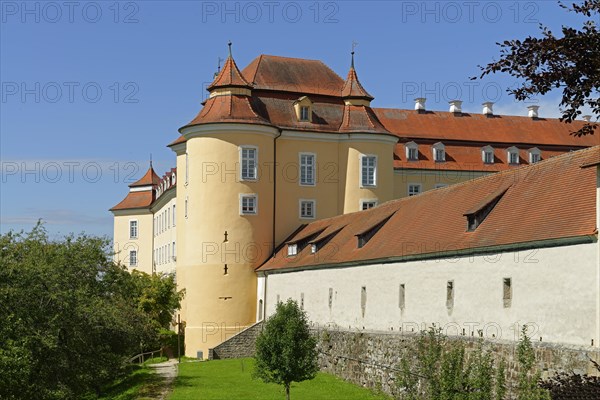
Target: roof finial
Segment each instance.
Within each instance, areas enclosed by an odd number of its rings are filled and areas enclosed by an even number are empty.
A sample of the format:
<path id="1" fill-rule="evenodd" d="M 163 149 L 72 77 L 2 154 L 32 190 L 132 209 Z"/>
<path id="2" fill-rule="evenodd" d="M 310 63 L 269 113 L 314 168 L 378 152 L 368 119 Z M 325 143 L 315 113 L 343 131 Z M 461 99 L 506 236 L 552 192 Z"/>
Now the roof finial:
<path id="1" fill-rule="evenodd" d="M 152 170 L 152 153 L 150 153 L 150 161 L 149 159 L 150 163 L 150 167 Z"/>
<path id="2" fill-rule="evenodd" d="M 229 56 L 231 59 L 232 55 L 232 51 L 231 49 L 232 43 L 229 39 L 228 45 L 229 49 Z"/>
<path id="3" fill-rule="evenodd" d="M 351 61 L 351 67 L 353 70 L 354 66 L 354 61 L 355 47 L 359 44 L 355 41 L 353 41 L 352 44 Z"/>

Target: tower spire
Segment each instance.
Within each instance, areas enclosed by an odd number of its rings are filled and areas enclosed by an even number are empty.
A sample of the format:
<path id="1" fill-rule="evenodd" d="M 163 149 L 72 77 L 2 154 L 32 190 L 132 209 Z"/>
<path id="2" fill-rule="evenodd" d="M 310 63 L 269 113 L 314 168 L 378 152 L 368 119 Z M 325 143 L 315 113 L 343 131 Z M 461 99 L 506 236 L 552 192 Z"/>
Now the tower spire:
<path id="1" fill-rule="evenodd" d="M 229 57 L 232 58 L 232 43 L 230 39 L 228 42 L 228 47 Z"/>

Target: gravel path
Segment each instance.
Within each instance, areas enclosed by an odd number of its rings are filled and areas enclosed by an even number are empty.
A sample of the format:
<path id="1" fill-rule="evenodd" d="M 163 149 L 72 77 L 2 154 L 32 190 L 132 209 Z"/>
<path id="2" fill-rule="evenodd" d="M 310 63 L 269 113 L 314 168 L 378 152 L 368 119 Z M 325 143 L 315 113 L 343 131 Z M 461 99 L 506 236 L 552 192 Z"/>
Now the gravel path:
<path id="1" fill-rule="evenodd" d="M 158 391 L 153 395 L 152 399 L 159 400 L 165 400 L 172 389 L 173 382 L 177 375 L 178 369 L 178 363 L 176 359 L 175 359 L 164 362 L 150 365 L 151 368 L 154 369 L 156 374 L 164 379 L 164 381 L 159 391 Z"/>

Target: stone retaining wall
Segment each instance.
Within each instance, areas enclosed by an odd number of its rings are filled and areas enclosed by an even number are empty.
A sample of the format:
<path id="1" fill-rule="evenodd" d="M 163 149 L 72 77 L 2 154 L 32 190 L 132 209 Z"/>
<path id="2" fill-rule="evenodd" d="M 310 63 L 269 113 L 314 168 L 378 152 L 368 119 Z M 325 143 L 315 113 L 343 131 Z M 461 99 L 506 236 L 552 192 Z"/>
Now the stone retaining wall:
<path id="1" fill-rule="evenodd" d="M 379 390 L 392 395 L 397 394 L 395 380 L 398 372 L 397 368 L 402 357 L 413 357 L 409 352 L 418 335 L 414 334 L 328 330 L 319 329 L 312 332 L 318 337 L 319 349 L 319 363 L 322 370 L 361 386 Z M 597 375 L 598 371 L 588 359 L 600 361 L 600 350 L 592 347 L 586 348 L 535 342 L 533 342 L 538 366 L 542 371 L 542 378 L 548 377 L 559 371 L 582 373 Z M 502 357 L 506 362 L 509 379 L 508 384 L 509 389 L 516 376 L 516 342 L 485 340 L 484 347 L 492 350 L 496 357 Z M 476 349 L 479 343 L 476 339 L 459 337 L 450 339 L 465 341 L 467 351 Z"/>
<path id="2" fill-rule="evenodd" d="M 208 359 L 225 359 L 232 358 L 253 357 L 255 353 L 255 344 L 258 334 L 262 331 L 263 321 L 261 321 L 239 332 L 212 349 L 209 349 Z"/>

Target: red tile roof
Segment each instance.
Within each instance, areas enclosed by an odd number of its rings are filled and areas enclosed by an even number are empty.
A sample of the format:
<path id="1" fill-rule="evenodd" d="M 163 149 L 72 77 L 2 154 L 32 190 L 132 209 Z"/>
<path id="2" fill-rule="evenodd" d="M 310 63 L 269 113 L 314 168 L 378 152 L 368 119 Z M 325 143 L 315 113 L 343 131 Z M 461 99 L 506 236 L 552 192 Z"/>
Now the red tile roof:
<path id="1" fill-rule="evenodd" d="M 231 55 L 227 59 L 223 68 L 212 83 L 208 86 L 207 90 L 211 91 L 217 88 L 232 87 L 236 87 L 251 88 L 250 83 L 243 77 Z"/>
<path id="2" fill-rule="evenodd" d="M 295 232 L 286 242 L 293 242 L 296 237 L 304 236 L 306 231 L 316 232 L 322 230 L 331 231 L 342 228 L 323 248 L 311 255 L 310 246 L 298 250 L 298 256 L 287 257 L 286 246 L 280 246 L 275 255 L 258 269 L 263 271 L 302 267 L 328 267 L 342 264 L 381 262 L 412 256 L 428 256 L 453 258 L 453 251 L 467 251 L 519 244 L 532 246 L 532 242 L 592 235 L 596 232 L 596 168 L 581 168 L 581 166 L 598 161 L 599 146 L 561 155 L 534 165 L 502 172 L 444 188 L 426 192 L 417 196 L 391 201 L 369 210 L 316 221 Z M 467 219 L 464 214 L 478 206 L 490 195 L 506 188 L 506 192 L 484 221 L 472 232 L 467 232 Z M 358 249 L 356 235 L 393 213 L 391 217 L 364 247 Z"/>
<path id="3" fill-rule="evenodd" d="M 390 134 L 390 132 L 382 125 L 373 111 L 370 107 L 362 106 L 345 105 L 343 119 L 339 129 L 340 132 L 366 132 Z"/>
<path id="4" fill-rule="evenodd" d="M 160 177 L 156 174 L 152 167 L 152 165 L 151 164 L 149 168 L 147 171 L 142 178 L 141 178 L 137 181 L 129 185 L 129 187 L 133 187 L 146 186 L 153 185 L 157 184 L 160 180 Z"/>
<path id="5" fill-rule="evenodd" d="M 341 96 L 344 98 L 360 98 L 365 99 L 370 101 L 374 99 L 363 87 L 360 83 L 358 79 L 357 74 L 353 66 L 349 71 L 348 75 L 341 92 Z"/>
<path id="6" fill-rule="evenodd" d="M 390 133 L 399 137 L 400 143 L 395 147 L 394 166 L 398 169 L 407 168 L 454 170 L 500 171 L 515 168 L 506 161 L 506 148 L 517 145 L 520 150 L 521 164 L 527 163 L 527 150 L 536 147 L 542 149 L 542 157 L 546 158 L 566 152 L 600 144 L 600 135 L 577 137 L 569 134 L 582 127 L 585 122 L 577 120 L 571 124 L 562 123 L 557 119 L 532 118 L 526 117 L 443 112 L 435 111 L 418 112 L 410 110 L 345 106 L 343 98 L 372 98 L 359 82 L 355 69 L 351 67 L 346 83 L 321 61 L 262 55 L 255 59 L 240 73 L 231 56 L 211 88 L 230 85 L 237 86 L 252 85 L 251 97 L 240 95 L 217 96 L 208 99 L 200 113 L 186 126 L 207 123 L 244 123 L 273 125 L 282 129 L 335 134 L 353 132 L 378 133 Z M 312 100 L 312 121 L 298 121 L 293 105 L 300 95 L 306 95 Z M 431 144 L 440 141 L 446 145 L 448 159 L 443 163 L 436 163 L 431 158 Z M 418 162 L 405 160 L 404 142 L 417 141 L 421 155 Z M 495 163 L 488 165 L 483 163 L 479 147 L 490 144 L 495 148 Z M 172 142 L 170 146 L 183 142 L 184 137 Z"/>
<path id="7" fill-rule="evenodd" d="M 343 79 L 321 61 L 265 55 L 260 55 L 242 70 L 242 74 L 253 84 L 255 89 L 289 92 L 311 95 L 311 94 L 333 96 L 339 97 L 344 83 Z"/>
<path id="8" fill-rule="evenodd" d="M 110 211 L 130 209 L 145 208 L 149 208 L 154 200 L 153 190 L 147 190 L 149 191 L 129 192 L 127 195 L 122 201 L 110 209 Z"/>
<path id="9" fill-rule="evenodd" d="M 240 123 L 261 124 L 270 125 L 269 121 L 258 115 L 251 106 L 249 97 L 241 95 L 222 95 L 209 98 L 203 108 L 199 113 L 187 126 L 210 123 Z"/>
<path id="10" fill-rule="evenodd" d="M 464 113 L 457 116 L 449 112 L 429 111 L 422 113 L 411 110 L 380 108 L 373 108 L 376 114 L 387 129 L 400 137 L 408 140 L 417 139 L 433 139 L 437 141 L 455 141 L 488 143 L 525 144 L 539 144 L 588 147 L 600 144 L 600 135 L 591 135 L 576 137 L 569 134 L 579 129 L 584 125 L 585 121 L 575 121 L 571 124 L 563 123 L 556 119 L 534 119 L 529 117 L 496 115 L 491 117 L 480 114 L 472 114 Z"/>

